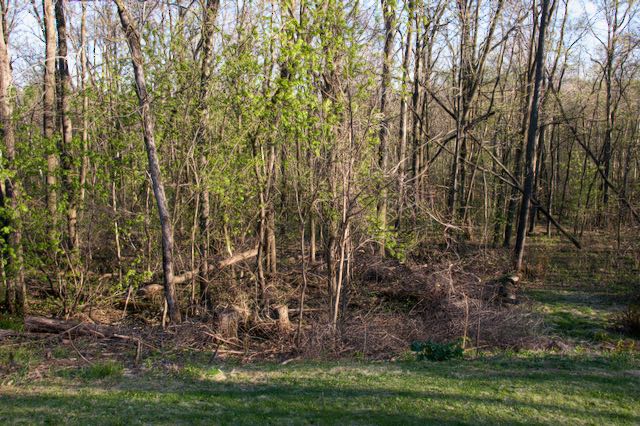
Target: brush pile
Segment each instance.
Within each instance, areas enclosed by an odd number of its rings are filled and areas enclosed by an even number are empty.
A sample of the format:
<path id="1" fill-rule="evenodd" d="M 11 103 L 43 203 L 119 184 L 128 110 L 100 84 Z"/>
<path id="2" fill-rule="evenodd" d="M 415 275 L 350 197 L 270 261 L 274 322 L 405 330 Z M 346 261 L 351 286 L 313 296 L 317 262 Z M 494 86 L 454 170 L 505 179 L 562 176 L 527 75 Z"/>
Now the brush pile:
<path id="1" fill-rule="evenodd" d="M 205 352 L 215 357 L 240 356 L 245 359 L 267 358 L 286 359 L 293 357 L 326 358 L 361 356 L 373 359 L 390 359 L 408 351 L 412 341 L 462 342 L 466 348 L 513 348 L 536 347 L 542 320 L 529 311 L 527 302 L 518 296 L 514 278 L 505 279 L 504 274 L 508 269 L 508 254 L 498 250 L 469 248 L 463 253 L 434 251 L 404 262 L 359 252 L 348 287 L 344 288 L 340 318 L 334 330 L 327 307 L 326 280 L 321 262 L 310 265 L 306 298 L 300 322 L 301 259 L 292 257 L 283 264 L 271 297 L 271 309 L 258 311 L 247 297 L 252 283 L 247 279 L 229 280 L 218 294 L 219 305 L 214 308 L 214 314 L 194 311 L 182 324 L 162 327 L 162 288 L 147 298 L 144 288 L 132 293 L 123 310 L 105 307 L 105 311 L 96 308 L 67 322 L 34 317 L 28 319 L 25 331 L 56 334 L 63 340 L 79 338 L 100 341 L 100 349 L 111 340 L 115 346 L 136 348 L 136 360 L 148 352 Z M 111 312 L 111 319 L 101 316 L 99 312 Z"/>

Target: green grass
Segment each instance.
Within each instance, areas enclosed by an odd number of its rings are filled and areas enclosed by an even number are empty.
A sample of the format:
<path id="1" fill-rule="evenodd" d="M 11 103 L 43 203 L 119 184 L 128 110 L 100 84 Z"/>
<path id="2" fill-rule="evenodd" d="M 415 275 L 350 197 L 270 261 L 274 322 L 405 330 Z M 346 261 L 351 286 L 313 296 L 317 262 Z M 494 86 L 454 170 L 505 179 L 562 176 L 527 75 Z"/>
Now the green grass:
<path id="1" fill-rule="evenodd" d="M 77 350 L 62 345 L 52 349 L 48 356 L 54 366 L 48 367 L 39 345 L 0 347 L 0 424 L 168 424 L 277 424 L 364 424 L 368 425 L 425 424 L 558 424 L 579 425 L 640 424 L 640 356 L 634 346 L 638 342 L 614 329 L 614 319 L 628 301 L 629 290 L 637 286 L 636 266 L 609 254 L 585 252 L 580 253 L 557 246 L 558 242 L 539 238 L 530 253 L 535 266 L 525 281 L 525 293 L 545 319 L 550 336 L 574 343 L 560 354 L 548 352 L 502 353 L 491 357 L 433 362 L 404 361 L 379 363 L 348 361 L 242 365 L 237 358 L 222 364 L 212 363 L 211 353 L 195 352 L 150 353 L 133 371 L 116 361 L 97 361 L 79 368 L 64 362 L 84 350 L 81 340 L 76 341 Z M 401 359 L 415 359 L 415 354 L 408 353 Z M 33 379 L 33 369 L 39 370 L 38 380 Z"/>
<path id="2" fill-rule="evenodd" d="M 24 321 L 20 318 L 4 314 L 0 314 L 0 329 L 19 331 L 22 331 L 24 328 Z"/>
<path id="3" fill-rule="evenodd" d="M 638 424 L 640 420 L 640 361 L 630 356 L 560 356 L 535 355 L 444 362 L 366 363 L 344 362 L 339 363 L 263 364 L 240 367 L 222 364 L 213 366 L 189 366 L 184 374 L 167 375 L 157 370 L 118 377 L 107 386 L 101 381 L 89 382 L 68 377 L 54 377 L 35 383 L 0 387 L 0 424 L 327 424 L 606 424 Z"/>
<path id="4" fill-rule="evenodd" d="M 76 376 L 85 380 L 99 380 L 109 378 L 117 378 L 123 375 L 124 369 L 123 365 L 120 363 L 109 359 L 108 361 L 98 362 L 78 370 L 71 370 L 73 374 L 62 374 L 62 376 L 68 375 L 71 376 Z"/>
<path id="5" fill-rule="evenodd" d="M 616 320 L 628 303 L 630 295 L 637 291 L 639 282 L 637 267 L 634 260 L 627 255 L 620 255 L 608 247 L 592 248 L 579 251 L 543 237 L 534 237 L 531 242 L 529 261 L 542 275 L 528 279 L 523 292 L 534 302 L 535 309 L 542 314 L 551 334 L 562 338 L 575 344 L 589 344 L 614 343 L 629 337 L 622 334 Z"/>
<path id="6" fill-rule="evenodd" d="M 0 344 L 0 386 L 7 384 L 19 382 L 25 379 L 29 373 L 34 368 L 41 362 L 41 358 L 39 352 L 31 348 L 25 347 L 5 345 Z M 1 410 L 1 402 L 0 404 L 0 412 Z"/>
<path id="7" fill-rule="evenodd" d="M 525 291 L 527 295 L 536 302 L 536 309 L 544 315 L 545 321 L 550 328 L 551 333 L 567 339 L 579 342 L 587 341 L 594 342 L 610 341 L 626 337 L 615 331 L 615 317 L 623 307 L 605 298 L 600 298 L 596 295 L 576 290 L 542 289 L 532 289 Z"/>

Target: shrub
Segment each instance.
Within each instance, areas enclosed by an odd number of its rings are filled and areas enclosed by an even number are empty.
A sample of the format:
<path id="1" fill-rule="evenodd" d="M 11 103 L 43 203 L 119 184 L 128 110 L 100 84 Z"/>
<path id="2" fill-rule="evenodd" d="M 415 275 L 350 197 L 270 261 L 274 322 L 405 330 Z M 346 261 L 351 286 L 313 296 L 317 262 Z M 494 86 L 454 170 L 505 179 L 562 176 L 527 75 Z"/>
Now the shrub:
<path id="1" fill-rule="evenodd" d="M 444 361 L 463 357 L 464 350 L 459 342 L 439 343 L 435 342 L 428 340 L 430 341 L 414 341 L 411 345 L 411 350 L 416 353 L 416 359 L 419 361 L 425 360 L 436 361 Z"/>

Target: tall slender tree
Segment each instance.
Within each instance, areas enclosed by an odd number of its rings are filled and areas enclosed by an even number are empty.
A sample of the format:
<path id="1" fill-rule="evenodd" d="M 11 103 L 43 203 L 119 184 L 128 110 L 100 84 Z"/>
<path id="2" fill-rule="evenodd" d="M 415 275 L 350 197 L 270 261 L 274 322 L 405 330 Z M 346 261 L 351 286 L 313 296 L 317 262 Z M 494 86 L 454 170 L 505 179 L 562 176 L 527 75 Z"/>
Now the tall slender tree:
<path id="1" fill-rule="evenodd" d="M 79 255 L 79 239 L 77 229 L 77 201 L 76 192 L 77 188 L 76 181 L 77 174 L 75 169 L 72 151 L 73 137 L 73 127 L 71 117 L 71 107 L 72 83 L 67 58 L 67 29 L 65 13 L 65 0 L 55 0 L 55 11 L 58 41 L 57 58 L 57 72 L 58 82 L 57 86 L 58 108 L 62 133 L 60 154 L 61 158 L 62 179 L 66 204 L 67 228 L 67 247 L 71 254 L 71 259 L 76 262 Z"/>
<path id="2" fill-rule="evenodd" d="M 55 97 L 56 90 L 55 85 L 56 63 L 56 33 L 53 0 L 43 0 L 43 8 L 45 40 L 45 55 L 43 101 L 43 133 L 47 154 L 47 204 L 49 216 L 48 232 L 50 244 L 54 250 L 58 250 L 58 232 L 57 228 L 58 198 L 57 178 L 59 162 L 57 148 L 54 137 L 56 127 L 55 120 Z"/>
<path id="3" fill-rule="evenodd" d="M 209 86 L 211 75 L 211 66 L 214 30 L 215 23 L 219 6 L 219 0 L 207 0 L 204 12 L 202 27 L 202 45 L 198 107 L 201 121 L 197 142 L 199 154 L 199 165 L 201 177 L 199 200 L 200 207 L 199 214 L 200 261 L 198 277 L 202 301 L 211 304 L 209 293 L 209 262 L 208 264 L 210 241 L 210 193 L 206 180 L 202 182 L 202 176 L 206 175 L 208 166 L 207 155 L 207 141 L 208 115 L 207 96 L 209 92 Z"/>
<path id="4" fill-rule="evenodd" d="M 5 309 L 11 314 L 24 315 L 26 299 L 26 291 L 24 282 L 22 241 L 21 216 L 19 207 L 20 193 L 20 186 L 17 174 L 15 129 L 11 96 L 11 90 L 13 82 L 9 51 L 7 43 L 9 31 L 6 25 L 6 2 L 2 2 L 2 18 L 0 24 L 0 120 L 6 153 L 2 167 L 6 166 L 6 175 L 3 191 L 0 187 L 0 207 L 4 209 L 4 215 L 7 220 L 4 227 L 9 229 L 7 236 L 3 230 L 5 241 L 2 258 L 6 260 L 4 269 L 6 282 Z"/>
<path id="5" fill-rule="evenodd" d="M 117 7 L 122 27 L 128 42 L 135 76 L 136 90 L 138 97 L 144 137 L 148 160 L 148 168 L 157 205 L 162 234 L 163 274 L 164 289 L 170 320 L 175 323 L 181 322 L 181 314 L 176 296 L 174 280 L 174 248 L 173 229 L 162 177 L 155 139 L 154 130 L 155 125 L 146 84 L 143 54 L 139 35 L 133 24 L 133 19 L 123 0 L 114 0 Z"/>
<path id="6" fill-rule="evenodd" d="M 527 135 L 524 191 L 521 202 L 514 255 L 515 259 L 515 270 L 521 270 L 523 261 L 528 219 L 532 198 L 536 164 L 536 135 L 538 131 L 538 108 L 540 88 L 542 81 L 542 74 L 544 67 L 544 47 L 548 13 L 549 13 L 549 0 L 542 0 L 540 16 L 540 22 L 538 34 L 534 83 L 530 112 L 529 126 Z"/>
<path id="7" fill-rule="evenodd" d="M 391 74 L 393 47 L 396 21 L 395 12 L 395 0 L 381 0 L 384 25 L 384 44 L 382 66 L 380 96 L 380 113 L 382 117 L 379 132 L 379 144 L 378 165 L 383 176 L 383 183 L 386 178 L 388 163 L 389 151 L 388 142 L 390 130 L 389 129 L 391 121 L 387 111 L 389 100 L 389 92 L 391 88 Z M 379 196 L 377 206 L 378 221 L 382 232 L 382 236 L 379 249 L 379 255 L 385 256 L 385 234 L 387 231 L 387 192 L 386 183 L 380 184 Z"/>

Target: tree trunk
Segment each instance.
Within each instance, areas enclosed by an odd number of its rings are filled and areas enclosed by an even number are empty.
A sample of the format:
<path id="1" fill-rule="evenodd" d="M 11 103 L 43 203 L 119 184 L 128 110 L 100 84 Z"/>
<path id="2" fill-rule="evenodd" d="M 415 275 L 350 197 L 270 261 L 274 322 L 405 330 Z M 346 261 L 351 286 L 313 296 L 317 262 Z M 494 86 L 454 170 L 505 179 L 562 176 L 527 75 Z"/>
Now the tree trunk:
<path id="1" fill-rule="evenodd" d="M 46 49 L 45 54 L 44 80 L 43 95 L 43 135 L 45 140 L 47 155 L 47 206 L 49 214 L 49 227 L 48 232 L 51 249 L 57 251 L 58 247 L 57 226 L 57 172 L 59 163 L 54 143 L 55 123 L 55 75 L 56 41 L 53 0 L 43 0 L 43 7 L 45 38 Z"/>
<path id="2" fill-rule="evenodd" d="M 199 153 L 199 166 L 201 174 L 206 174 L 208 165 L 206 149 L 206 133 L 208 114 L 208 108 L 206 102 L 211 71 L 211 56 L 214 32 L 214 26 L 219 6 L 219 0 L 207 0 L 206 7 L 204 12 L 202 32 L 202 56 L 199 99 L 200 127 L 199 136 L 197 142 Z M 209 268 L 208 264 L 210 241 L 210 193 L 206 181 L 201 183 L 199 221 L 199 244 L 200 258 L 198 280 L 201 300 L 207 305 L 212 304 L 209 288 Z"/>
<path id="3" fill-rule="evenodd" d="M 89 165 L 88 148 L 88 116 L 89 100 L 87 90 L 87 58 L 86 54 L 87 44 L 86 15 L 86 0 L 82 0 L 81 31 L 81 46 L 80 51 L 81 73 L 82 107 L 82 162 L 80 171 L 79 184 L 80 189 L 79 198 L 79 205 L 81 212 L 83 211 L 86 192 L 86 179 Z"/>
<path id="4" fill-rule="evenodd" d="M 75 174 L 72 153 L 73 133 L 70 112 L 70 96 L 72 92 L 72 86 L 67 57 L 67 35 L 64 0 L 55 0 L 55 12 L 58 40 L 57 74 L 58 78 L 58 102 L 62 133 L 61 160 L 63 188 L 66 199 L 67 231 L 66 245 L 73 263 L 77 262 L 79 254 L 79 243 L 77 229 L 77 214 L 74 178 Z"/>
<path id="5" fill-rule="evenodd" d="M 154 120 L 150 108 L 150 101 L 147 91 L 143 63 L 143 57 L 139 36 L 133 25 L 133 20 L 125 5 L 123 0 L 114 0 L 117 6 L 120 20 L 128 42 L 131 54 L 135 77 L 136 87 L 142 119 L 144 138 L 148 159 L 149 173 L 151 177 L 153 189 L 157 204 L 162 234 L 162 244 L 165 297 L 167 301 L 169 316 L 172 322 L 177 323 L 181 322 L 181 315 L 177 301 L 174 283 L 173 246 L 174 246 L 172 225 L 163 183 L 154 135 Z"/>
<path id="6" fill-rule="evenodd" d="M 18 182 L 16 161 L 15 132 L 13 120 L 13 108 L 10 100 L 12 81 L 12 72 L 10 62 L 10 57 L 6 40 L 8 40 L 8 31 L 5 27 L 5 21 L 3 18 L 0 27 L 0 120 L 2 124 L 4 141 L 6 152 L 6 166 L 9 172 L 4 184 L 4 193 L 0 190 L 1 206 L 9 211 L 8 222 L 3 226 L 8 226 L 10 230 L 8 237 L 8 251 L 5 267 L 6 287 L 5 308 L 11 314 L 24 315 L 26 293 L 24 284 L 23 267 L 23 256 L 21 240 L 21 226 L 19 205 L 20 187 Z M 6 13 L 6 7 L 3 1 L 3 13 Z"/>
<path id="7" fill-rule="evenodd" d="M 515 269 L 520 270 L 522 266 L 527 226 L 527 221 L 533 193 L 533 188 L 535 168 L 536 135 L 538 124 L 538 101 L 544 63 L 544 43 L 549 0 L 543 0 L 540 21 L 538 40 L 538 45 L 536 55 L 536 64 L 532 99 L 526 149 L 526 161 L 524 190 L 520 210 L 515 250 Z"/>
<path id="8" fill-rule="evenodd" d="M 391 72 L 393 48 L 393 39 L 395 28 L 395 12 L 393 7 L 394 2 L 387 0 L 381 0 L 382 9 L 384 18 L 385 40 L 383 54 L 383 62 L 381 80 L 380 113 L 382 117 L 379 134 L 379 149 L 378 164 L 382 177 L 382 182 L 379 189 L 379 196 L 377 206 L 378 224 L 382 233 L 380 241 L 379 252 L 380 256 L 385 256 L 385 250 L 386 240 L 385 236 L 387 224 L 387 191 L 385 182 L 388 162 L 388 141 L 390 120 L 387 114 L 388 92 L 391 86 Z"/>
<path id="9" fill-rule="evenodd" d="M 402 67 L 402 82 L 400 98 L 400 121 L 399 138 L 400 142 L 399 153 L 398 188 L 398 207 L 395 228 L 400 228 L 405 201 L 405 181 L 407 157 L 408 121 L 407 106 L 407 96 L 409 67 L 412 49 L 411 49 L 413 26 L 414 4 L 414 0 L 409 0 L 406 36 L 406 42 L 404 48 Z"/>

